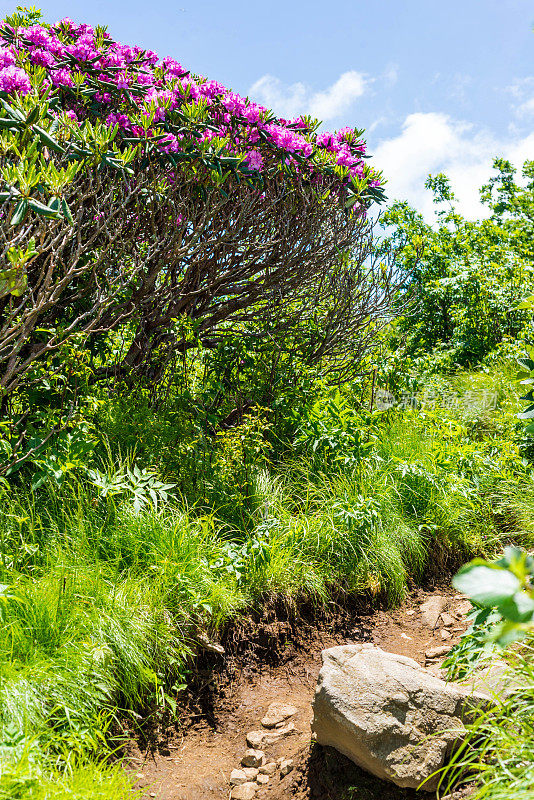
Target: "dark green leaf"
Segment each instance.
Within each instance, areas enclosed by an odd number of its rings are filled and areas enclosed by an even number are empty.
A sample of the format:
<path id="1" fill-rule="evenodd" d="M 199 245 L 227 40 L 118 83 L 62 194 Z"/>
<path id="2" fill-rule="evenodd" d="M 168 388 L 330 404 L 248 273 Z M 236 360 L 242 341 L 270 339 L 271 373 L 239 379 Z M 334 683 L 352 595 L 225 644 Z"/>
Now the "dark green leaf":
<path id="1" fill-rule="evenodd" d="M 20 224 L 23 220 L 28 210 L 28 202 L 25 198 L 21 198 L 18 202 L 15 208 L 10 224 L 13 226 Z"/>
<path id="2" fill-rule="evenodd" d="M 59 215 L 58 216 L 58 212 L 46 205 L 30 197 L 28 201 L 29 208 L 41 216 L 51 219 L 57 219 Z"/>
<path id="3" fill-rule="evenodd" d="M 68 204 L 66 200 L 64 198 L 61 202 L 61 209 L 63 214 L 65 218 L 70 224 L 74 224 L 74 219 Z"/>

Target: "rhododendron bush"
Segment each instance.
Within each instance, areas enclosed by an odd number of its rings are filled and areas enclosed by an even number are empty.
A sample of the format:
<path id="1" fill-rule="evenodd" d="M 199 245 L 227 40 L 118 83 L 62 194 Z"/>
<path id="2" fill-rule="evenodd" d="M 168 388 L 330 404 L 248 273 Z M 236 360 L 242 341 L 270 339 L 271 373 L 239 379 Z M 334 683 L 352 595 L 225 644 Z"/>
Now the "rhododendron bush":
<path id="1" fill-rule="evenodd" d="M 76 24 L 67 18 L 50 26 L 31 13 L 8 17 L 0 26 L 0 163 L 1 175 L 0 362 L 4 397 L 31 378 L 34 362 L 47 358 L 73 334 L 97 338 L 122 325 L 126 341 L 114 369 L 155 375 L 154 360 L 161 364 L 193 340 L 205 343 L 231 326 L 265 316 L 302 319 L 303 309 L 327 309 L 331 319 L 322 353 L 332 351 L 342 328 L 366 326 L 385 304 L 384 276 L 393 274 L 370 259 L 371 227 L 365 216 L 369 206 L 384 199 L 380 175 L 368 163 L 361 131 L 319 132 L 319 122 L 303 117 L 287 121 L 216 82 L 193 75 L 173 59 L 113 41 L 105 29 Z"/>

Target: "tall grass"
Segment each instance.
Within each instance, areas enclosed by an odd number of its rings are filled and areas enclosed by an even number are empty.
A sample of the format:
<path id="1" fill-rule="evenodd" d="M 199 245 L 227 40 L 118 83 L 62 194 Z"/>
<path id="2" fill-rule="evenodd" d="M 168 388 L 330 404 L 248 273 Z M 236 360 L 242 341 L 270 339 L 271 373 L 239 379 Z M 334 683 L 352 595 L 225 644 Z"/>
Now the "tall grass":
<path id="1" fill-rule="evenodd" d="M 0 720 L 0 797 L 49 797 L 52 785 L 58 797 L 127 797 L 129 781 L 110 765 L 94 766 L 116 743 L 112 735 L 117 715 L 132 712 L 152 713 L 162 705 L 172 710 L 190 668 L 199 632 L 213 637 L 239 613 L 275 597 L 293 605 L 303 598 L 324 607 L 341 593 L 370 592 L 393 604 L 402 601 L 410 586 L 430 573 L 439 575 L 476 553 L 489 555 L 510 539 L 533 542 L 534 483 L 519 459 L 513 436 L 512 410 L 493 406 L 495 425 L 485 421 L 489 408 L 462 402 L 473 382 L 485 386 L 496 377 L 455 378 L 456 407 L 443 408 L 429 402 L 420 408 L 382 416 L 371 442 L 355 456 L 349 449 L 318 460 L 304 451 L 274 468 L 263 461 L 241 463 L 235 453 L 224 464 L 220 453 L 213 460 L 215 475 L 205 473 L 196 497 L 190 481 L 189 508 L 183 500 L 136 510 L 127 497 L 101 497 L 84 477 L 71 477 L 58 487 L 46 482 L 35 495 L 21 485 L 4 488 L 0 516 Z M 247 495 L 237 513 L 219 521 L 216 511 Z M 171 448 L 171 419 L 165 419 L 165 440 Z M 239 437 L 234 433 L 223 442 L 226 453 Z M 108 474 L 122 467 L 120 452 L 115 465 L 107 463 Z M 342 442 L 364 441 L 345 432 Z M 205 486 L 213 493 L 207 506 Z"/>
<path id="2" fill-rule="evenodd" d="M 496 698 L 491 707 L 479 714 L 467 727 L 467 732 L 464 740 L 454 755 L 442 778 L 442 787 L 445 794 L 453 786 L 463 783 L 473 783 L 472 800 L 508 800 L 513 797 L 517 800 L 532 800 L 534 784 L 534 762 L 532 755 L 534 748 L 534 649 L 531 645 L 522 647 L 522 657 L 513 658 L 508 675 L 511 689 L 507 694 Z"/>

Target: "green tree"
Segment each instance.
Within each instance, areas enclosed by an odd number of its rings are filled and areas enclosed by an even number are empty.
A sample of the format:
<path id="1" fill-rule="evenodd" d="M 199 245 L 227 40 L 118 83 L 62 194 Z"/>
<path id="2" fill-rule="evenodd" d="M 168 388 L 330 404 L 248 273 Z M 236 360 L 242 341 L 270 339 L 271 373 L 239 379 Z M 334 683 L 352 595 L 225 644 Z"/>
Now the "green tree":
<path id="1" fill-rule="evenodd" d="M 514 183 L 515 172 L 510 163 L 497 158 L 494 165 L 497 173 L 481 191 L 482 199 L 492 213 L 487 220 L 468 221 L 458 212 L 455 196 L 447 177 L 442 174 L 428 178 L 425 186 L 433 191 L 436 208 L 434 224 L 430 224 L 405 202 L 395 202 L 383 217 L 383 224 L 388 227 L 389 240 L 401 249 L 401 261 L 409 276 L 408 292 L 411 300 L 409 311 L 404 314 L 397 324 L 398 341 L 402 340 L 407 352 L 415 357 L 440 349 L 443 353 L 442 365 L 450 368 L 474 366 L 507 337 L 518 338 L 528 318 L 523 309 L 517 309 L 518 302 L 533 286 L 533 190 L 534 162 L 526 162 L 523 171 L 525 186 Z"/>

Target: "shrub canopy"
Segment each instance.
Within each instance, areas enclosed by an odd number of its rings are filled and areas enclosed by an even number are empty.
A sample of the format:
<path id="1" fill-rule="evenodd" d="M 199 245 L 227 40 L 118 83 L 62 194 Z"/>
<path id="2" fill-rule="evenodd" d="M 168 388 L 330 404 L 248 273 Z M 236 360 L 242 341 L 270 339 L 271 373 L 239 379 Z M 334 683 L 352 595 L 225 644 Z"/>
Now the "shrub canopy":
<path id="1" fill-rule="evenodd" d="M 76 334 L 96 342 L 121 325 L 122 344 L 113 351 L 113 370 L 121 375 L 135 371 L 154 379 L 173 354 L 199 341 L 205 346 L 229 326 L 269 317 L 284 328 L 311 318 L 319 334 L 311 349 L 320 356 L 334 352 L 347 331 L 367 330 L 388 302 L 384 283 L 394 274 L 371 259 L 371 235 L 365 212 L 372 202 L 383 200 L 382 176 L 367 163 L 362 132 L 346 128 L 334 134 L 318 132 L 318 121 L 302 117 L 287 121 L 214 81 L 193 75 L 172 59 L 113 41 L 105 29 L 63 20 L 53 25 L 44 24 L 36 13 L 9 16 L 0 27 L 0 99 L 5 115 L 0 121 L 0 249 L 4 263 L 0 270 L 0 373 L 4 397 L 42 375 L 34 370 Z M 110 362 L 110 349 L 100 360 Z"/>

